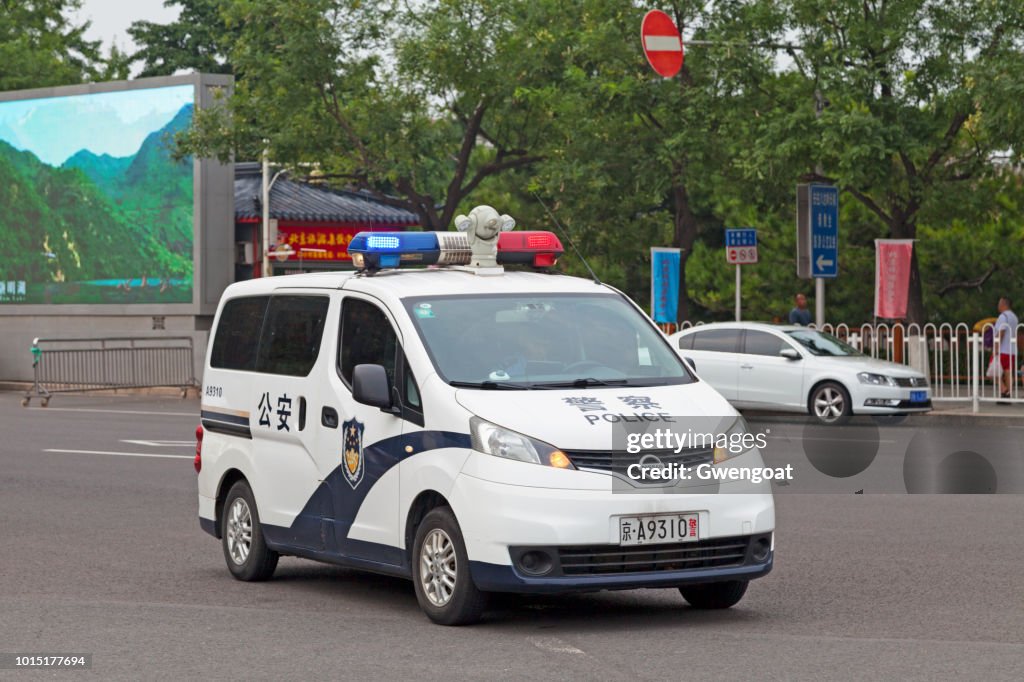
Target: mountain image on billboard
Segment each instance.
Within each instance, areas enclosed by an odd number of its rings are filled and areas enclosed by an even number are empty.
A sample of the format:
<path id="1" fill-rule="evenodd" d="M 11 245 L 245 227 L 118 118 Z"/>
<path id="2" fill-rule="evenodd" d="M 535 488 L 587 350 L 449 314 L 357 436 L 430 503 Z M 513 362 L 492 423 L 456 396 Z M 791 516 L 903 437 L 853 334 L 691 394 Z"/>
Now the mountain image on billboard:
<path id="1" fill-rule="evenodd" d="M 193 85 L 0 102 L 0 269 L 0 304 L 113 304 L 192 303 L 193 278 L 193 160 L 172 159 L 173 135 L 191 125 L 194 95 Z"/>

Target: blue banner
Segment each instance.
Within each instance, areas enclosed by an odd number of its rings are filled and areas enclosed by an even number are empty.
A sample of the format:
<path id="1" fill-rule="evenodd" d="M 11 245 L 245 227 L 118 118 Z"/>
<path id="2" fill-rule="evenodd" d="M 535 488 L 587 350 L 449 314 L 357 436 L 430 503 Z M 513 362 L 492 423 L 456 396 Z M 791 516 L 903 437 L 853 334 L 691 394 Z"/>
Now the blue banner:
<path id="1" fill-rule="evenodd" d="M 678 323 L 677 317 L 681 260 L 680 249 L 675 248 L 651 247 L 652 275 L 652 318 L 657 323 Z"/>

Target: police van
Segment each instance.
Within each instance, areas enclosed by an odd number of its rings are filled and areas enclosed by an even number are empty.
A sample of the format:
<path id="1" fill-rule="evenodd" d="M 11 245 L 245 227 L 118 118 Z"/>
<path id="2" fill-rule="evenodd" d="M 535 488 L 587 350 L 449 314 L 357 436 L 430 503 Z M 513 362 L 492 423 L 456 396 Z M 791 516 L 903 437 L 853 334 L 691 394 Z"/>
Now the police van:
<path id="1" fill-rule="evenodd" d="M 665 337 L 636 304 L 607 284 L 561 274 L 552 268 L 563 248 L 550 232 L 509 231 L 515 221 L 485 206 L 456 219 L 457 232 L 360 232 L 349 245 L 356 271 L 282 276 L 235 283 L 226 289 L 218 308 L 207 354 L 195 459 L 201 528 L 220 539 L 229 572 L 242 581 L 270 579 L 282 554 L 410 578 L 423 611 L 438 624 L 460 624 L 478 620 L 490 592 L 555 593 L 642 588 L 675 588 L 696 608 L 727 608 L 740 601 L 750 580 L 770 573 L 774 556 L 774 506 L 769 484 L 744 481 L 653 480 L 626 474 L 653 463 L 709 470 L 729 464 L 761 465 L 757 447 L 737 451 L 703 443 L 694 447 L 626 448 L 631 432 L 683 427 L 685 419 L 708 418 L 733 435 L 745 429 L 737 413 L 674 352 Z"/>

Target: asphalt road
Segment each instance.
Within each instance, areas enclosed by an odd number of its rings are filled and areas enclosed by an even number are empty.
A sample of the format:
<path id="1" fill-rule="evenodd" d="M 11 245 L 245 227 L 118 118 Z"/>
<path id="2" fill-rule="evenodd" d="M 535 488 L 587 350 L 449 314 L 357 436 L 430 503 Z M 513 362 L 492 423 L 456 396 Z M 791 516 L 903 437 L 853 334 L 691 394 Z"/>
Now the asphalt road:
<path id="1" fill-rule="evenodd" d="M 49 408 L 20 408 L 16 393 L 0 393 L 0 652 L 92 653 L 93 670 L 60 675 L 121 679 L 294 679 L 695 679 L 699 678 L 872 679 L 1021 679 L 1024 675 L 1024 495 L 897 495 L 915 435 L 925 432 L 924 448 L 937 451 L 948 445 L 943 423 L 914 421 L 896 428 L 849 432 L 849 439 L 880 441 L 866 469 L 844 477 L 823 474 L 804 450 L 805 426 L 792 419 L 754 419 L 754 427 L 774 429 L 768 460 L 793 461 L 836 488 L 827 494 L 808 482 L 777 495 L 776 571 L 752 585 L 743 603 L 726 612 L 705 613 L 689 609 L 673 589 L 537 598 L 501 597 L 481 625 L 455 629 L 432 625 L 418 610 L 411 583 L 293 559 L 282 559 L 274 580 L 261 584 L 240 583 L 228 576 L 218 542 L 198 529 L 191 452 L 198 402 L 154 397 L 56 397 Z M 1009 448 L 1022 439 L 1010 426 L 957 426 L 955 437 L 971 442 L 994 437 Z M 1000 488 L 1015 476 L 1013 459 L 995 463 Z M 21 679 L 46 673 L 0 670 L 0 679 Z"/>

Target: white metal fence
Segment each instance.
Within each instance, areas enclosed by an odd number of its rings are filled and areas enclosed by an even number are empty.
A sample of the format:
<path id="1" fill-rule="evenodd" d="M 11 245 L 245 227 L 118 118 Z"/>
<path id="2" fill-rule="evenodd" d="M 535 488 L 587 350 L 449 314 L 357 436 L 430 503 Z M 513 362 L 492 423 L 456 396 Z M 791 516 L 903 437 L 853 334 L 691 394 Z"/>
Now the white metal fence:
<path id="1" fill-rule="evenodd" d="M 1002 396 L 999 379 L 990 376 L 990 363 L 1000 363 L 995 324 L 989 323 L 979 327 L 964 323 L 890 324 L 883 323 L 855 325 L 825 323 L 821 329 L 873 357 L 913 367 L 928 376 L 934 401 L 972 401 L 974 411 L 978 411 L 980 402 L 995 402 L 1024 403 L 1024 365 L 1019 358 L 1024 342 L 1024 324 L 1018 325 L 1011 337 L 1010 369 L 1012 382 L 1009 396 Z M 684 322 L 679 325 L 661 325 L 666 334 L 703 324 Z"/>

